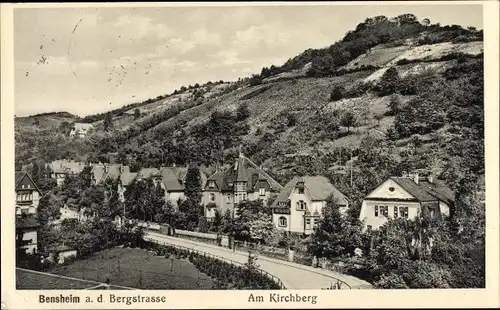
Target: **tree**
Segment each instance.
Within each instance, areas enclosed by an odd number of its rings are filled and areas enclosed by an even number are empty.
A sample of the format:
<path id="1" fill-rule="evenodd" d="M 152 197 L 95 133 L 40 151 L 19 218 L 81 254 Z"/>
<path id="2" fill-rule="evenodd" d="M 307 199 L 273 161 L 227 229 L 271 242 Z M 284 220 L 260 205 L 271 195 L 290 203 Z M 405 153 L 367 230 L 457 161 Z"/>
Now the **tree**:
<path id="1" fill-rule="evenodd" d="M 395 67 L 391 67 L 385 71 L 375 88 L 377 92 L 380 97 L 386 96 L 392 94 L 396 92 L 399 86 L 401 78 L 400 77 L 398 71 Z"/>
<path id="2" fill-rule="evenodd" d="M 210 228 L 210 224 L 205 216 L 200 216 L 199 219 L 198 227 L 199 231 L 203 233 L 207 233 L 208 232 Z"/>
<path id="3" fill-rule="evenodd" d="M 111 131 L 113 127 L 112 118 L 112 113 L 110 112 L 109 111 L 106 115 L 106 116 L 103 123 L 104 129 L 106 131 Z"/>
<path id="4" fill-rule="evenodd" d="M 63 204 L 60 198 L 55 196 L 51 193 L 47 193 L 47 194 L 41 197 L 39 203 L 37 216 L 39 221 L 41 225 L 45 225 L 51 221 L 60 218 L 60 209 Z"/>
<path id="5" fill-rule="evenodd" d="M 326 204 L 323 208 L 321 217 L 318 224 L 311 235 L 308 247 L 308 251 L 312 254 L 317 257 L 332 258 L 342 256 L 348 254 L 353 254 L 355 248 L 361 247 L 360 227 L 352 226 L 349 221 L 346 221 L 340 212 L 339 208 L 333 196 L 327 198 Z"/>
<path id="6" fill-rule="evenodd" d="M 113 218 L 117 215 L 122 214 L 122 204 L 119 197 L 118 186 L 118 180 L 114 180 L 108 177 L 104 184 L 104 196 L 105 194 L 103 210 L 101 212 L 102 215 Z"/>
<path id="7" fill-rule="evenodd" d="M 201 177 L 200 173 L 199 168 L 191 164 L 188 168 L 184 185 L 185 185 L 184 193 L 187 200 L 189 200 L 195 204 L 200 204 L 202 195 L 202 186 Z"/>
<path id="8" fill-rule="evenodd" d="M 250 86 L 256 86 L 261 84 L 262 83 L 262 79 L 258 74 L 254 74 L 254 76 L 253 74 L 249 81 Z"/>
<path id="9" fill-rule="evenodd" d="M 344 95 L 345 91 L 345 89 L 342 85 L 338 85 L 334 87 L 330 94 L 330 101 L 337 101 L 342 99 Z"/>
<path id="10" fill-rule="evenodd" d="M 401 108 L 401 102 L 399 98 L 400 97 L 395 94 L 393 95 L 392 95 L 388 103 L 389 111 L 388 115 L 397 115 L 399 112 Z"/>
<path id="11" fill-rule="evenodd" d="M 140 118 L 141 113 L 140 112 L 139 108 L 136 108 L 134 111 L 134 120 L 135 120 L 139 118 Z"/>
<path id="12" fill-rule="evenodd" d="M 247 119 L 250 115 L 250 111 L 248 107 L 248 103 L 244 102 L 238 106 L 236 113 L 236 119 L 237 121 L 241 121 Z"/>
<path id="13" fill-rule="evenodd" d="M 251 239 L 256 241 L 260 244 L 261 243 L 267 243 L 276 233 L 276 228 L 270 216 L 263 216 L 257 219 L 256 219 L 250 223 L 250 235 Z"/>
<path id="14" fill-rule="evenodd" d="M 347 111 L 343 113 L 341 119 L 341 125 L 348 128 L 348 132 L 350 131 L 350 127 L 353 127 L 355 124 L 355 117 L 353 113 L 349 111 Z"/>

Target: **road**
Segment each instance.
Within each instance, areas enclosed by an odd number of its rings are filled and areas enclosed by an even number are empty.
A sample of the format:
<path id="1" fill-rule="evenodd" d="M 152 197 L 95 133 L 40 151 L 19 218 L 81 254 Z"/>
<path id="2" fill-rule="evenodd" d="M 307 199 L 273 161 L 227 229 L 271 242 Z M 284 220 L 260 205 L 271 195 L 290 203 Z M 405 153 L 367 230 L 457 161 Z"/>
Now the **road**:
<path id="1" fill-rule="evenodd" d="M 288 289 L 318 289 L 327 288 L 336 283 L 337 278 L 349 284 L 352 289 L 365 288 L 371 288 L 371 285 L 365 281 L 351 276 L 338 273 L 331 271 L 298 264 L 261 256 L 259 256 L 257 262 L 259 268 L 268 272 L 279 278 Z M 151 239 L 157 242 L 181 246 L 204 252 L 227 259 L 241 263 L 246 263 L 248 258 L 248 252 L 236 251 L 229 249 L 199 242 L 177 238 L 149 231 L 146 231 L 146 239 Z"/>

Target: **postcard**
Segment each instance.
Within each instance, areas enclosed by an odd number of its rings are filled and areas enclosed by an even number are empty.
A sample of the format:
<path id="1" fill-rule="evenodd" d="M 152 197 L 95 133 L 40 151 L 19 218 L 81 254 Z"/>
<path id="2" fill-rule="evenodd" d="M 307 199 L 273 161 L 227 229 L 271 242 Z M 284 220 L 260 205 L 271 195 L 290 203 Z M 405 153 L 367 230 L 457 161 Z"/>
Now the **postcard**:
<path id="1" fill-rule="evenodd" d="M 499 285 L 498 106 L 498 1 L 367 2 L 276 2 L 1 4 L 1 67 L 2 309 L 234 309 L 239 308 L 500 307 Z"/>

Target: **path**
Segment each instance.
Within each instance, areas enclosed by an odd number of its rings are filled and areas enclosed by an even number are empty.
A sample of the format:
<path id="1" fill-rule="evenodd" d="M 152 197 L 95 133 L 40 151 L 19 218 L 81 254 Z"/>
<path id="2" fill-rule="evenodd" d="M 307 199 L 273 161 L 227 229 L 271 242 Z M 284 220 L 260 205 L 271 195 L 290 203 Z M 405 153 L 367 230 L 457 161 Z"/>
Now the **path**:
<path id="1" fill-rule="evenodd" d="M 287 289 L 318 289 L 330 287 L 331 284 L 335 284 L 337 278 L 349 284 L 352 289 L 365 288 L 371 288 L 371 285 L 365 281 L 351 276 L 312 267 L 261 256 L 259 256 L 257 262 L 260 268 L 272 274 L 277 277 L 283 282 Z M 185 247 L 204 252 L 241 263 L 246 263 L 248 258 L 248 252 L 237 251 L 213 245 L 173 237 L 149 231 L 146 231 L 146 239 L 151 239 L 158 242 L 176 245 Z"/>

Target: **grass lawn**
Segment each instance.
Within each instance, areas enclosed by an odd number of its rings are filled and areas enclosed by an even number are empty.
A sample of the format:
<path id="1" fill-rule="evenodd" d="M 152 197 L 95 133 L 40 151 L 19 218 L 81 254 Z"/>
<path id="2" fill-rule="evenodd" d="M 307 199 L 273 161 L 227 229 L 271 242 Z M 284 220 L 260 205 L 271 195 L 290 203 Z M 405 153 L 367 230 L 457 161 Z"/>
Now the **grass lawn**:
<path id="1" fill-rule="evenodd" d="M 188 261 L 168 258 L 161 256 L 156 256 L 143 249 L 122 248 L 118 247 L 96 253 L 90 257 L 83 260 L 78 260 L 71 264 L 66 266 L 60 266 L 50 271 L 52 273 L 82 279 L 105 282 L 108 277 L 112 284 L 141 289 L 211 289 L 213 282 L 207 275 L 199 272 L 197 268 Z"/>
<path id="2" fill-rule="evenodd" d="M 96 284 L 83 281 L 74 280 L 55 277 L 48 275 L 37 273 L 16 269 L 16 289 L 35 289 L 39 290 L 50 289 L 84 289 L 96 286 Z"/>

